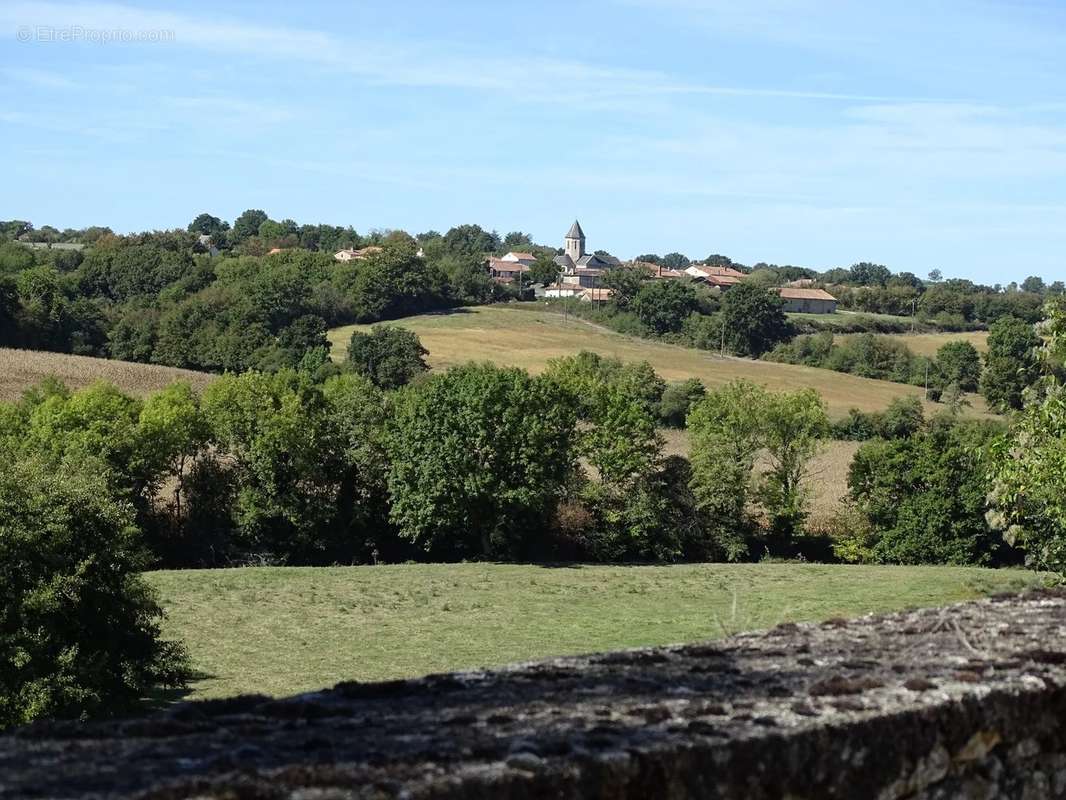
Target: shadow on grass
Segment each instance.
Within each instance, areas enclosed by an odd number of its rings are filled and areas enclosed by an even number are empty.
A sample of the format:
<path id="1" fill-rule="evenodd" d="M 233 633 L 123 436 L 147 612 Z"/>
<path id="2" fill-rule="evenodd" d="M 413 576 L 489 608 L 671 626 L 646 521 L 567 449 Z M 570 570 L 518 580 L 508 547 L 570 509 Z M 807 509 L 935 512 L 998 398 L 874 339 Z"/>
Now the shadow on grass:
<path id="1" fill-rule="evenodd" d="M 182 687 L 158 688 L 147 695 L 143 700 L 143 708 L 145 712 L 159 711 L 185 701 L 195 690 L 192 684 L 215 679 L 219 676 L 198 670 L 193 670 L 189 675 L 187 684 Z"/>

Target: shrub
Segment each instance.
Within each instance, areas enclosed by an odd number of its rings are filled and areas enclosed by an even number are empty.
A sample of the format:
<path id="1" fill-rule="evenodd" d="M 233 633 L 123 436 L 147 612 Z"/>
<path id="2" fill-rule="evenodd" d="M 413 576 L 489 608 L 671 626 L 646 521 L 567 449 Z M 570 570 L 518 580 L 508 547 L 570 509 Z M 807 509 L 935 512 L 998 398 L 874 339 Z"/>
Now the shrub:
<path id="1" fill-rule="evenodd" d="M 664 425 L 676 428 L 684 427 L 687 416 L 693 405 L 703 398 L 706 394 L 706 390 L 700 379 L 691 378 L 669 384 L 663 391 L 658 410 L 659 418 Z"/>
<path id="2" fill-rule="evenodd" d="M 182 685 L 188 673 L 187 659 L 180 645 L 160 639 L 161 610 L 138 573 L 145 564 L 129 508 L 112 501 L 106 483 L 84 470 L 57 469 L 34 462 L 0 463 L 0 610 L 0 728 L 48 717 L 80 718 L 120 713 L 134 707 L 147 693 L 159 687 Z"/>

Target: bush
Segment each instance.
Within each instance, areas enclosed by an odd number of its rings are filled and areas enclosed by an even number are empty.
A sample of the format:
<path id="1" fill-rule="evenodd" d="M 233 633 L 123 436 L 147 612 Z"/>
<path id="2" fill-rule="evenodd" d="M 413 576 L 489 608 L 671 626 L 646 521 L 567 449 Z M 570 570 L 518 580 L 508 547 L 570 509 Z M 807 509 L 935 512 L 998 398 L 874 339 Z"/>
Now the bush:
<path id="1" fill-rule="evenodd" d="M 661 422 L 668 427 L 683 428 L 689 412 L 693 405 L 703 398 L 706 394 L 706 390 L 700 379 L 691 378 L 667 385 L 659 402 L 658 416 Z"/>
<path id="2" fill-rule="evenodd" d="M 33 461 L 0 464 L 0 604 L 0 729 L 48 717 L 75 718 L 116 714 L 133 708 L 146 694 L 160 687 L 182 685 L 188 674 L 188 662 L 181 645 L 160 639 L 161 610 L 139 574 L 145 563 L 129 509 L 109 499 L 108 486 L 85 470 L 57 469 Z"/>

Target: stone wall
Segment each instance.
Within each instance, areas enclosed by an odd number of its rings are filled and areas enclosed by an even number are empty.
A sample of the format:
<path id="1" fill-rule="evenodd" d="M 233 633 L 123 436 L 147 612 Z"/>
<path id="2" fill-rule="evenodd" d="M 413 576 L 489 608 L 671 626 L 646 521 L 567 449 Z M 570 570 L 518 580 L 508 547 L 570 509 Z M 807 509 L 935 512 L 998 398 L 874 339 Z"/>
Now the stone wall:
<path id="1" fill-rule="evenodd" d="M 0 739 L 0 797 L 293 798 L 763 798 L 1066 798 L 1066 595 L 1042 592 L 935 609 L 809 625 L 788 624 L 713 644 L 649 649 L 553 660 L 493 671 L 462 673 L 375 684 L 345 683 L 327 691 L 280 700 L 256 696 L 181 705 L 146 718 L 87 725 L 53 723 L 30 727 Z"/>

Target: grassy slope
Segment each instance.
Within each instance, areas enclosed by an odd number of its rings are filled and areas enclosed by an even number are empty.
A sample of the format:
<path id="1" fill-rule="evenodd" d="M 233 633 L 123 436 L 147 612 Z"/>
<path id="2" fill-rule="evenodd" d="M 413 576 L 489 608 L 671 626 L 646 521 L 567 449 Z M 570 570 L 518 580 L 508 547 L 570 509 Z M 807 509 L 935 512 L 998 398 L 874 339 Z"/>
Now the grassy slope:
<path id="1" fill-rule="evenodd" d="M 205 373 L 159 366 L 46 352 L 0 348 L 0 401 L 17 400 L 24 391 L 49 376 L 56 377 L 72 388 L 80 388 L 99 380 L 105 380 L 132 394 L 143 395 L 159 390 L 179 380 L 188 382 L 198 389 L 204 388 L 215 376 Z"/>
<path id="2" fill-rule="evenodd" d="M 667 380 L 696 377 L 712 388 L 738 378 L 746 378 L 778 391 L 809 387 L 816 388 L 826 400 L 831 416 L 841 417 L 852 407 L 867 411 L 884 409 L 895 397 L 922 394 L 919 388 L 889 382 L 866 379 L 821 369 L 736 358 L 722 358 L 709 352 L 621 335 L 571 317 L 568 321 L 557 313 L 501 306 L 469 308 L 460 312 L 410 317 L 393 323 L 415 330 L 430 353 L 429 360 L 433 368 L 445 368 L 472 360 L 485 360 L 541 371 L 549 359 L 572 354 L 585 349 L 631 361 L 647 360 Z M 334 358 L 342 358 L 353 330 L 364 330 L 367 326 L 348 326 L 330 331 Z M 980 398 L 971 398 L 976 411 L 985 409 Z"/>
<path id="3" fill-rule="evenodd" d="M 1034 581 L 1031 573 L 944 567 L 859 567 L 794 564 L 688 565 L 657 567 L 581 566 L 558 568 L 518 565 L 465 564 L 324 568 L 255 568 L 151 573 L 148 580 L 158 588 L 169 613 L 165 633 L 185 639 L 197 668 L 209 675 L 193 687 L 197 698 L 248 692 L 287 694 L 324 687 L 342 680 L 374 680 L 499 664 L 556 655 L 715 638 L 729 632 L 766 627 L 788 620 L 811 620 L 959 601 L 992 591 L 1019 588 Z M 731 615 L 735 591 L 737 614 Z"/>

